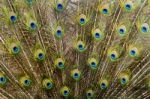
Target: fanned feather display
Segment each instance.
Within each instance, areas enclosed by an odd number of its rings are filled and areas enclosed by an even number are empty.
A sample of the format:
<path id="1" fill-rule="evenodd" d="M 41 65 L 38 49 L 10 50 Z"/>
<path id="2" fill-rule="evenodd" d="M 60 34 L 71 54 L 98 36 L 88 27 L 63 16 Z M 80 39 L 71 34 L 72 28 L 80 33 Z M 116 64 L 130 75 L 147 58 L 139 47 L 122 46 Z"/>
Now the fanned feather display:
<path id="1" fill-rule="evenodd" d="M 150 0 L 0 0 L 0 99 L 150 99 Z"/>

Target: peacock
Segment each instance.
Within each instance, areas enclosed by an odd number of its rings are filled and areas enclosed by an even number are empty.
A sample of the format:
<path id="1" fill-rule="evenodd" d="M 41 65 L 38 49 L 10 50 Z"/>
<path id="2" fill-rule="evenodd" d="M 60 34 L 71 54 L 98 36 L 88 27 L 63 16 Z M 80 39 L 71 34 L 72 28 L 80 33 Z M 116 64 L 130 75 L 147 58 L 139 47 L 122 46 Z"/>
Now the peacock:
<path id="1" fill-rule="evenodd" d="M 150 0 L 0 0 L 0 99 L 150 99 Z"/>

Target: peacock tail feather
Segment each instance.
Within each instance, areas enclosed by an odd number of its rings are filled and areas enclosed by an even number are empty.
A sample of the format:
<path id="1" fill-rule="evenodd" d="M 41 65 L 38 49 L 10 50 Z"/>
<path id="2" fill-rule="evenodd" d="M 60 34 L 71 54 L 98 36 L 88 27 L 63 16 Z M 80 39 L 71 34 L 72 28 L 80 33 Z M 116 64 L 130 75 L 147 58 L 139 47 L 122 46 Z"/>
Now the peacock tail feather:
<path id="1" fill-rule="evenodd" d="M 0 0 L 0 99 L 150 99 L 150 0 Z"/>

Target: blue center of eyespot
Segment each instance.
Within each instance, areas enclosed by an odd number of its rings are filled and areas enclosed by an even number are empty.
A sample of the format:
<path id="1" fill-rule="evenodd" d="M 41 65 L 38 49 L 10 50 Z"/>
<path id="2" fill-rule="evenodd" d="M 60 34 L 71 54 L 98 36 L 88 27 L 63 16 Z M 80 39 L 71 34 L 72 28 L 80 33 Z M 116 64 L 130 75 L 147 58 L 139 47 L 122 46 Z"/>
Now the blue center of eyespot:
<path id="1" fill-rule="evenodd" d="M 63 65 L 62 61 L 61 63 L 60 61 L 58 64 L 59 67 L 62 67 Z"/>
<path id="2" fill-rule="evenodd" d="M 95 33 L 95 37 L 98 38 L 100 38 L 100 34 L 99 33 Z"/>
<path id="3" fill-rule="evenodd" d="M 3 76 L 2 78 L 1 76 L 0 81 L 2 81 L 3 83 L 4 79 Z"/>
<path id="4" fill-rule="evenodd" d="M 19 52 L 19 48 L 15 46 L 14 48 L 13 46 L 13 50 L 15 53 Z"/>
<path id="5" fill-rule="evenodd" d="M 64 95 L 68 95 L 68 91 L 66 89 L 64 92 Z"/>
<path id="6" fill-rule="evenodd" d="M 25 80 L 24 82 L 27 86 L 28 84 L 29 86 L 30 82 L 29 80 Z"/>
<path id="7" fill-rule="evenodd" d="M 40 59 L 44 58 L 44 57 L 43 53 L 39 53 L 39 55 L 38 55 Z"/>
<path id="8" fill-rule="evenodd" d="M 11 16 L 10 19 L 12 22 L 16 21 L 16 16 Z"/>
<path id="9" fill-rule="evenodd" d="M 124 33 L 124 29 L 120 29 L 119 31 L 121 35 L 122 34 Z"/>
<path id="10" fill-rule="evenodd" d="M 109 13 L 108 12 L 108 9 L 104 9 L 101 11 L 105 14 Z"/>
<path id="11" fill-rule="evenodd" d="M 60 36 L 61 36 L 62 33 L 61 30 L 57 30 L 57 35 Z"/>
<path id="12" fill-rule="evenodd" d="M 96 63 L 95 62 L 91 62 L 91 66 L 94 67 L 96 66 Z"/>
<path id="13" fill-rule="evenodd" d="M 30 25 L 31 28 L 34 29 L 36 28 L 36 24 L 32 22 Z"/>
<path id="14" fill-rule="evenodd" d="M 121 83 L 124 84 L 126 83 L 126 79 L 124 78 L 122 78 Z"/>
<path id="15" fill-rule="evenodd" d="M 0 77 L 0 83 L 5 83 L 6 81 L 7 80 L 3 77 Z"/>
<path id="16" fill-rule="evenodd" d="M 75 73 L 74 76 L 76 78 L 78 78 L 78 73 Z"/>
<path id="17" fill-rule="evenodd" d="M 116 58 L 116 55 L 115 54 L 111 54 L 111 58 L 114 59 Z"/>
<path id="18" fill-rule="evenodd" d="M 85 23 L 85 19 L 83 18 L 81 18 L 80 21 L 81 24 Z"/>
<path id="19" fill-rule="evenodd" d="M 91 93 L 87 93 L 87 96 L 91 96 L 92 94 Z"/>
<path id="20" fill-rule="evenodd" d="M 147 28 L 143 26 L 142 28 L 142 32 L 147 32 Z"/>
<path id="21" fill-rule="evenodd" d="M 48 89 L 49 88 L 53 87 L 52 86 L 52 85 L 49 81 L 47 84 Z"/>
<path id="22" fill-rule="evenodd" d="M 135 50 L 131 50 L 130 53 L 131 55 L 135 55 L 136 53 L 136 51 Z"/>
<path id="23" fill-rule="evenodd" d="M 63 5 L 61 4 L 57 4 L 57 9 L 62 10 L 63 9 Z"/>
<path id="24" fill-rule="evenodd" d="M 79 44 L 78 46 L 81 51 L 83 49 L 83 45 Z"/>
<path id="25" fill-rule="evenodd" d="M 101 86 L 102 89 L 106 88 L 106 87 L 105 83 L 102 83 Z"/>
<path id="26" fill-rule="evenodd" d="M 32 0 L 27 0 L 28 3 L 32 3 Z"/>
<path id="27" fill-rule="evenodd" d="M 126 4 L 125 6 L 127 10 L 131 10 L 131 5 L 130 4 Z"/>

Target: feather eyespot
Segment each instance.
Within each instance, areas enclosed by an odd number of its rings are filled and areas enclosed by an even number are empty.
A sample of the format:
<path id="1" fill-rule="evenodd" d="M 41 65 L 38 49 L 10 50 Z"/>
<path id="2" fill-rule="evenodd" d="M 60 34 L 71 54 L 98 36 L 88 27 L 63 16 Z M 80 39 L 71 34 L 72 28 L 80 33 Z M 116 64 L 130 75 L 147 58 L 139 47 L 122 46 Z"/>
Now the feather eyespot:
<path id="1" fill-rule="evenodd" d="M 45 56 L 44 53 L 39 53 L 37 59 L 40 60 L 44 60 Z"/>
<path id="2" fill-rule="evenodd" d="M 65 86 L 66 87 L 62 87 L 60 91 L 60 92 L 62 96 L 67 97 L 70 95 L 70 89 L 69 88 Z"/>
<path id="3" fill-rule="evenodd" d="M 91 62 L 91 66 L 95 67 L 96 65 L 96 63 L 95 62 Z"/>
<path id="4" fill-rule="evenodd" d="M 51 88 L 52 87 L 52 83 L 47 82 L 49 83 L 47 83 L 47 88 Z"/>
<path id="5" fill-rule="evenodd" d="M 39 59 L 43 59 L 44 58 L 44 54 L 43 53 L 39 53 L 38 56 Z"/>
<path id="6" fill-rule="evenodd" d="M 116 61 L 119 57 L 119 56 L 117 51 L 110 51 L 108 54 L 109 57 L 111 61 Z"/>
<path id="7" fill-rule="evenodd" d="M 95 37 L 98 38 L 100 38 L 101 35 L 99 33 L 95 33 Z"/>
<path id="8" fill-rule="evenodd" d="M 35 22 L 31 22 L 30 24 L 30 28 L 33 30 L 34 30 L 38 27 L 37 26 Z"/>
<path id="9" fill-rule="evenodd" d="M 71 77 L 75 80 L 77 81 L 80 80 L 81 76 L 81 72 L 77 69 L 75 69 L 71 71 Z"/>
<path id="10" fill-rule="evenodd" d="M 13 52 L 16 53 L 20 52 L 19 51 L 19 47 L 15 46 L 13 48 Z"/>
<path id="11" fill-rule="evenodd" d="M 132 1 L 126 1 L 123 6 L 124 6 L 124 10 L 128 12 L 131 12 L 133 10 L 133 6 L 134 6 Z"/>
<path id="12" fill-rule="evenodd" d="M 141 26 L 141 32 L 144 33 L 148 33 L 149 31 L 149 25 L 147 23 L 143 23 Z"/>
<path id="13" fill-rule="evenodd" d="M 127 82 L 126 79 L 127 78 L 122 78 L 121 80 L 121 84 L 125 84 Z"/>
<path id="14" fill-rule="evenodd" d="M 41 49 L 39 49 L 35 51 L 34 56 L 35 60 L 39 61 L 40 62 L 44 61 L 45 59 L 45 54 L 43 50 Z"/>
<path id="15" fill-rule="evenodd" d="M 104 8 L 103 10 L 102 8 L 102 13 L 104 14 L 108 14 L 109 10 L 108 12 L 108 9 Z"/>
<path id="16" fill-rule="evenodd" d="M 105 83 L 101 83 L 101 89 L 105 89 L 106 88 L 106 84 Z"/>
<path id="17" fill-rule="evenodd" d="M 12 22 L 16 22 L 17 18 L 15 15 L 11 15 L 10 18 L 11 23 Z"/>
<path id="18" fill-rule="evenodd" d="M 29 81 L 31 80 L 26 79 L 25 81 L 24 79 L 24 84 L 25 86 L 29 86 L 31 82 Z"/>
<path id="19" fill-rule="evenodd" d="M 83 50 L 84 48 L 82 44 L 79 44 L 78 46 L 79 50 Z"/>
<path id="20" fill-rule="evenodd" d="M 78 18 L 80 26 L 82 26 L 86 24 L 88 20 L 87 21 L 87 17 L 83 14 L 82 13 L 79 17 L 79 20 Z"/>
<path id="21" fill-rule="evenodd" d="M 65 68 L 64 63 L 65 63 L 63 59 L 61 58 L 57 58 L 55 61 L 55 66 L 60 69 L 64 69 Z"/>
<path id="22" fill-rule="evenodd" d="M 4 74 L 0 73 L 0 87 L 5 85 L 7 81 L 7 79 Z"/>
<path id="23" fill-rule="evenodd" d="M 138 57 L 139 55 L 139 53 L 138 48 L 134 47 L 130 47 L 129 50 L 129 56 L 135 58 L 133 57 Z"/>
<path id="24" fill-rule="evenodd" d="M 133 57 L 134 56 L 136 55 L 136 51 L 135 50 L 131 50 L 130 53 Z"/>
<path id="25" fill-rule="evenodd" d="M 60 0 L 58 1 L 57 1 L 55 5 L 55 9 L 59 12 L 62 12 L 64 9 L 64 5 L 62 1 Z"/>
<path id="26" fill-rule="evenodd" d="M 85 23 L 85 19 L 83 18 L 81 18 L 80 21 L 81 24 L 84 24 Z"/>
<path id="27" fill-rule="evenodd" d="M 20 78 L 20 83 L 22 87 L 27 87 L 31 86 L 31 82 L 32 82 L 30 78 L 28 76 L 24 76 Z"/>
<path id="28" fill-rule="evenodd" d="M 93 90 L 88 90 L 87 89 L 86 94 L 87 99 L 90 99 L 94 97 L 94 93 Z"/>
<path id="29" fill-rule="evenodd" d="M 107 89 L 109 84 L 108 80 L 104 79 L 103 79 L 99 81 L 99 86 L 101 90 L 103 90 Z"/>
<path id="30" fill-rule="evenodd" d="M 120 74 L 119 80 L 121 85 L 126 85 L 129 81 L 129 75 L 127 74 L 122 74 L 124 73 Z"/>
<path id="31" fill-rule="evenodd" d="M 96 59 L 95 58 L 92 58 L 88 59 L 88 65 L 89 65 L 91 69 L 97 69 L 97 64 L 98 64 Z"/>
<path id="32" fill-rule="evenodd" d="M 115 54 L 111 54 L 110 58 L 111 56 L 111 59 L 116 59 L 116 55 Z"/>
<path id="33" fill-rule="evenodd" d="M 110 8 L 108 4 L 103 4 L 105 5 L 99 5 L 99 10 L 101 14 L 105 15 L 109 15 L 110 13 Z"/>
<path id="34" fill-rule="evenodd" d="M 102 32 L 98 29 L 93 29 L 92 31 L 92 35 L 94 39 L 94 40 L 98 41 L 103 40 L 104 36 Z"/>
<path id="35" fill-rule="evenodd" d="M 79 77 L 78 73 L 75 73 L 74 76 L 74 78 L 78 78 Z"/>
<path id="36" fill-rule="evenodd" d="M 53 86 L 53 81 L 51 79 L 47 78 L 45 78 L 44 80 L 43 78 L 42 84 L 44 89 L 48 90 L 52 89 L 54 85 Z"/>
<path id="37" fill-rule="evenodd" d="M 62 38 L 64 32 L 63 31 L 61 26 L 58 26 L 56 30 L 55 31 L 55 37 L 60 38 Z"/>
<path id="38" fill-rule="evenodd" d="M 130 4 L 126 4 L 125 7 L 127 10 L 131 10 L 132 6 Z"/>
<path id="39" fill-rule="evenodd" d="M 11 52 L 10 50 L 11 54 L 16 55 L 18 55 L 20 53 L 21 49 L 19 44 L 13 43 L 10 45 L 10 48 Z"/>
<path id="40" fill-rule="evenodd" d="M 119 35 L 120 36 L 125 36 L 127 31 L 125 26 L 123 25 L 122 25 L 117 28 L 117 32 Z"/>
<path id="41" fill-rule="evenodd" d="M 62 10 L 63 9 L 63 5 L 59 3 L 58 5 L 57 3 L 57 9 Z"/>
<path id="42" fill-rule="evenodd" d="M 62 31 L 61 30 L 57 30 L 57 35 L 60 36 L 62 35 Z"/>
<path id="43" fill-rule="evenodd" d="M 80 52 L 86 51 L 84 50 L 86 49 L 85 46 L 84 42 L 80 41 L 78 41 L 75 46 L 76 49 Z"/>

